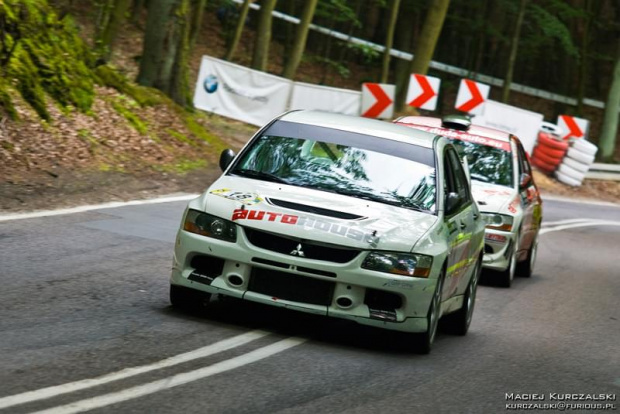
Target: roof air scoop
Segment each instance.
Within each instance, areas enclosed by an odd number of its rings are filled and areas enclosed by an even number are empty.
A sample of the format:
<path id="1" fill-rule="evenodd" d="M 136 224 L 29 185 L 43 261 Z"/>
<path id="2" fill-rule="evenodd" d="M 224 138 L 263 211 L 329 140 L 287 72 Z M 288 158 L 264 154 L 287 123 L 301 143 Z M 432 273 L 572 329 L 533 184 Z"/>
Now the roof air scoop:
<path id="1" fill-rule="evenodd" d="M 463 131 L 467 131 L 471 125 L 471 121 L 470 117 L 463 115 L 449 115 L 442 118 L 442 127 Z"/>

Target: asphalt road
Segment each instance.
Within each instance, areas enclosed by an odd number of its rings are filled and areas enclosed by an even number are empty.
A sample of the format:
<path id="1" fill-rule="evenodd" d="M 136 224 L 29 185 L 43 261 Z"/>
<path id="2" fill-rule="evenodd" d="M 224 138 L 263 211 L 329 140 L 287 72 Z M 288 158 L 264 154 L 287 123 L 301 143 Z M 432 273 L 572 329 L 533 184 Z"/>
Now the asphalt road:
<path id="1" fill-rule="evenodd" d="M 506 401 L 506 394 L 534 393 L 546 399 L 537 403 L 553 403 L 550 393 L 587 393 L 620 395 L 620 288 L 620 226 L 571 221 L 577 219 L 607 220 L 620 225 L 620 207 L 545 201 L 545 233 L 541 237 L 538 262 L 532 279 L 516 279 L 511 290 L 481 285 L 470 333 L 464 338 L 441 333 L 430 356 L 411 353 L 408 337 L 337 321 L 235 301 L 214 301 L 208 314 L 193 315 L 171 310 L 167 297 L 174 236 L 185 202 L 125 207 L 58 216 L 0 222 L 0 413 L 54 412 L 131 413 L 484 413 L 505 412 L 507 403 L 523 403 L 528 401 Z M 602 401 L 620 410 L 620 401 Z M 604 410 L 579 410 L 571 412 L 600 412 Z"/>

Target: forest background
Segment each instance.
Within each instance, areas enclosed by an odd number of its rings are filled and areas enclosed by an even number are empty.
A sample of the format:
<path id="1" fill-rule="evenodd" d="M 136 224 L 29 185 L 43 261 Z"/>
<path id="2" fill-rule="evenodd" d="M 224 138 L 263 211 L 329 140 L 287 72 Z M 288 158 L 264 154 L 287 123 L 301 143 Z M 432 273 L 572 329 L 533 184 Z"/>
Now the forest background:
<path id="1" fill-rule="evenodd" d="M 204 170 L 214 177 L 217 155 L 225 146 L 240 148 L 256 128 L 193 110 L 191 99 L 201 56 L 209 55 L 300 81 L 359 90 L 362 82 L 396 83 L 398 112 L 411 112 L 403 103 L 410 73 L 426 73 L 443 79 L 438 110 L 428 114 L 437 116 L 455 112 L 454 103 L 460 77 L 429 69 L 430 59 L 505 80 L 503 88 L 492 87 L 490 98 L 544 114 L 546 120 L 554 122 L 560 113 L 578 116 L 590 120 L 590 140 L 599 145 L 599 160 L 620 162 L 618 139 L 618 110 L 620 102 L 620 4 L 614 0 L 269 0 L 254 1 L 206 0 L 0 0 L 0 207 L 8 209 L 31 207 L 34 196 L 53 204 L 62 204 L 96 186 L 113 198 L 123 198 L 134 192 L 184 191 L 205 183 Z M 349 43 L 308 29 L 311 23 L 416 55 L 412 61 L 397 59 L 366 46 Z M 509 90 L 512 82 L 575 98 L 577 105 L 554 102 Z M 607 183 L 587 182 L 585 192 L 595 189 L 614 195 L 615 187 Z M 274 10 L 300 18 L 298 26 L 272 17 Z M 604 109 L 584 104 L 584 97 L 607 103 Z M 120 191 L 118 182 L 133 183 Z M 251 10 L 250 3 L 260 4 L 260 11 Z"/>

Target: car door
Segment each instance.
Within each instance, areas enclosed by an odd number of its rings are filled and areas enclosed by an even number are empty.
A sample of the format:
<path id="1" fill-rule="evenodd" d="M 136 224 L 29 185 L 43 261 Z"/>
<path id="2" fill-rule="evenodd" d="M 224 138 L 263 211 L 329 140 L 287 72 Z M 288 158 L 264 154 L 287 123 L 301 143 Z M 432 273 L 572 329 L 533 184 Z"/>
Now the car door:
<path id="1" fill-rule="evenodd" d="M 471 259 L 473 252 L 472 238 L 474 222 L 480 218 L 472 198 L 467 178 L 456 151 L 453 147 L 449 146 L 444 153 L 445 193 L 448 198 L 450 193 L 458 195 L 458 201 L 445 212 L 446 222 L 449 234 L 449 244 L 450 248 L 444 292 L 447 298 L 463 291 L 467 282 L 465 278 L 473 263 Z"/>

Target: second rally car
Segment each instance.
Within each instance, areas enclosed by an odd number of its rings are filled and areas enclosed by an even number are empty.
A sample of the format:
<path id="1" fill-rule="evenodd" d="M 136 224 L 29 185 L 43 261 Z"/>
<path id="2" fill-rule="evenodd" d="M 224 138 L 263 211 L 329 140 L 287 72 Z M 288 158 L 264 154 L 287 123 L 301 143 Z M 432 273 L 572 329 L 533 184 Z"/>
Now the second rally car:
<path id="1" fill-rule="evenodd" d="M 468 117 L 455 115 L 441 118 L 410 116 L 397 119 L 396 123 L 447 137 L 455 145 L 460 155 L 467 158 L 471 179 L 472 191 L 486 223 L 484 267 L 493 271 L 493 275 L 501 286 L 510 287 L 516 274 L 526 277 L 531 276 L 536 259 L 538 244 L 538 236 L 542 219 L 542 200 L 533 177 L 529 159 L 518 138 L 506 132 L 480 126 L 472 125 Z"/>

